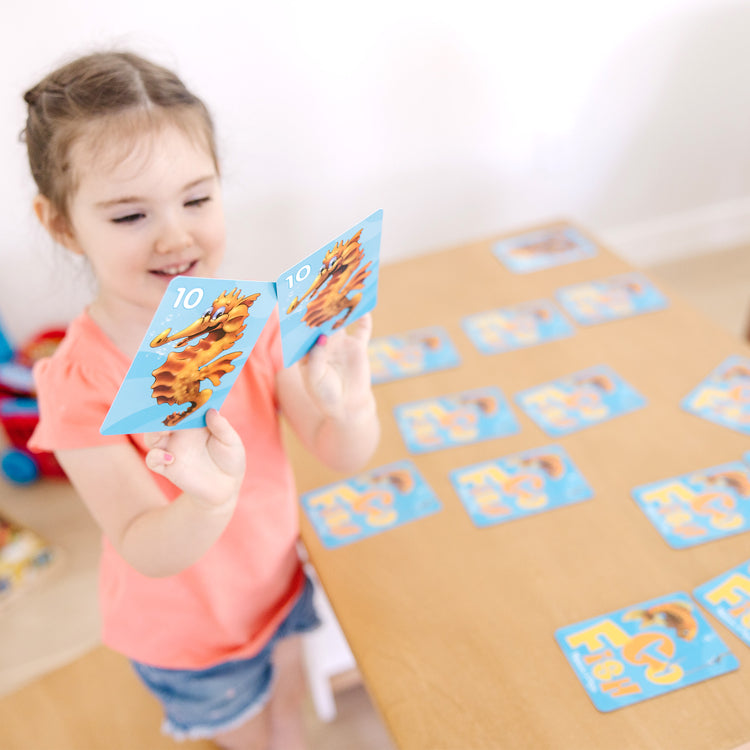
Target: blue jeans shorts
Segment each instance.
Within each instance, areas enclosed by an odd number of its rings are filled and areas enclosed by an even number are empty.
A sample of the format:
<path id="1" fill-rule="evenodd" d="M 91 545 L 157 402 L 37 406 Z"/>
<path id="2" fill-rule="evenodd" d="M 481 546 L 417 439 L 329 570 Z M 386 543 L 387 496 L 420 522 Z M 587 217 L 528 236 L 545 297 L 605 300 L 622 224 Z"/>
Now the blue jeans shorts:
<path id="1" fill-rule="evenodd" d="M 270 696 L 274 675 L 272 653 L 275 645 L 282 638 L 311 631 L 320 624 L 313 602 L 313 586 L 309 578 L 298 600 L 261 652 L 250 658 L 226 662 L 204 670 L 185 670 L 157 668 L 132 661 L 134 669 L 146 686 L 161 702 L 165 715 L 162 731 L 178 740 L 210 738 L 242 725 L 263 709 Z"/>

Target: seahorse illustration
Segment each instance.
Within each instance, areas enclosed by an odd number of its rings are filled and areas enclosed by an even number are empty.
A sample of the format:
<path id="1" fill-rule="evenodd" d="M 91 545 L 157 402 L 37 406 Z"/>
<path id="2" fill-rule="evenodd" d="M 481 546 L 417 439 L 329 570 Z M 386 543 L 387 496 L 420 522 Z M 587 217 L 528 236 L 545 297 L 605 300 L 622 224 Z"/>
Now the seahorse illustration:
<path id="1" fill-rule="evenodd" d="M 208 379 L 215 386 L 219 386 L 222 377 L 236 368 L 231 361 L 242 355 L 242 351 L 234 351 L 219 359 L 215 359 L 242 338 L 249 309 L 259 297 L 259 293 L 243 296 L 243 292 L 235 288 L 231 293 L 224 292 L 215 299 L 212 305 L 201 318 L 181 331 L 173 334 L 167 329 L 152 340 L 150 346 L 155 349 L 169 342 L 178 341 L 176 346 L 183 351 L 170 351 L 164 364 L 153 371 L 152 397 L 160 404 L 191 404 L 185 411 L 171 413 L 162 422 L 167 426 L 174 426 L 207 402 L 213 393 L 211 388 L 201 389 L 201 381 Z M 190 341 L 200 338 L 195 344 L 189 345 Z"/>
<path id="2" fill-rule="evenodd" d="M 340 241 L 330 250 L 325 253 L 321 269 L 308 290 L 302 297 L 293 299 L 287 310 L 287 314 L 293 312 L 306 297 L 310 297 L 307 308 L 302 320 L 311 328 L 318 327 L 346 310 L 346 315 L 335 323 L 333 328 L 339 328 L 344 324 L 361 300 L 361 293 L 348 297 L 353 292 L 363 289 L 365 280 L 370 274 L 371 260 L 363 268 L 358 268 L 364 257 L 364 251 L 359 242 L 362 231 L 361 228 L 357 233 L 347 240 Z"/>

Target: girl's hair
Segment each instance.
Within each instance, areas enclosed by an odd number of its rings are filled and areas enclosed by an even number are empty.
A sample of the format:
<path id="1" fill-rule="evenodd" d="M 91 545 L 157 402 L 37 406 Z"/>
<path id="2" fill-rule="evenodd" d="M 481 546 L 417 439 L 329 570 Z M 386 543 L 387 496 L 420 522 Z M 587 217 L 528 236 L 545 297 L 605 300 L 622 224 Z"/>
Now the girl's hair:
<path id="1" fill-rule="evenodd" d="M 122 157 L 130 151 L 133 139 L 146 130 L 155 130 L 166 124 L 175 125 L 208 149 L 218 172 L 218 161 L 212 120 L 204 103 L 189 91 L 174 73 L 130 52 L 100 52 L 81 57 L 55 70 L 23 95 L 29 111 L 22 137 L 27 145 L 30 168 L 38 189 L 67 220 L 68 202 L 76 190 L 80 175 L 74 174 L 70 159 L 72 145 L 85 135 L 95 143 L 111 142 L 113 133 L 126 139 Z"/>

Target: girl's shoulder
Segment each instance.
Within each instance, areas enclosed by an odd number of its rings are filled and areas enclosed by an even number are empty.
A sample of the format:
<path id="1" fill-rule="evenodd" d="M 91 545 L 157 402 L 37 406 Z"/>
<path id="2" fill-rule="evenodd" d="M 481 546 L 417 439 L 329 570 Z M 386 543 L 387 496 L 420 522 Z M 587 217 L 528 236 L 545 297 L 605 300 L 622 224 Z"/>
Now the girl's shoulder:
<path id="1" fill-rule="evenodd" d="M 90 393 L 118 387 L 128 367 L 127 357 L 119 351 L 89 315 L 84 312 L 69 324 L 64 338 L 52 356 L 38 361 L 34 367 L 34 374 L 37 390 L 52 388 L 61 395 L 65 392 L 83 390 Z"/>

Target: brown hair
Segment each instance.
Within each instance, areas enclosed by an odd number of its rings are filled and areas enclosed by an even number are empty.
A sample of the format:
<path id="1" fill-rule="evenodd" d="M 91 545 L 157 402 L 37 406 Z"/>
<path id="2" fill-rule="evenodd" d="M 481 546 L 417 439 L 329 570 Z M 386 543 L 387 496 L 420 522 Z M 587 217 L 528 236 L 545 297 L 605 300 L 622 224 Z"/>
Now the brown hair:
<path id="1" fill-rule="evenodd" d="M 130 52 L 100 52 L 80 57 L 52 72 L 23 95 L 29 111 L 22 137 L 27 146 L 30 168 L 38 189 L 64 217 L 68 218 L 68 202 L 76 190 L 79 176 L 73 173 L 70 161 L 71 146 L 86 133 L 101 140 L 112 135 L 112 127 L 117 128 L 118 135 L 133 138 L 149 128 L 157 129 L 165 124 L 177 125 L 192 138 L 200 140 L 212 157 L 218 173 L 219 169 L 212 119 L 204 103 L 189 91 L 174 73 Z"/>

